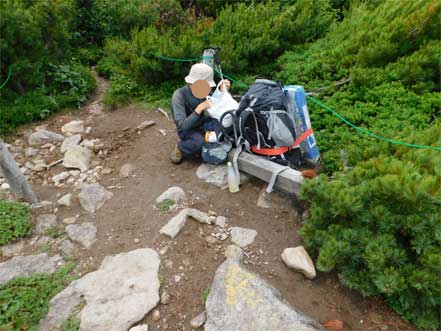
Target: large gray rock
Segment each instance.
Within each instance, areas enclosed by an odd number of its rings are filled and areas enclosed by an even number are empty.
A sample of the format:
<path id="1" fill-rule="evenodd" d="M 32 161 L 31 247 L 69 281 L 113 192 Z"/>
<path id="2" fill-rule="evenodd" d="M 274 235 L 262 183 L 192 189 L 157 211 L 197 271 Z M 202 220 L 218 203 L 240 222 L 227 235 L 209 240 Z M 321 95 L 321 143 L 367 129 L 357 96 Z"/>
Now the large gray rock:
<path id="1" fill-rule="evenodd" d="M 187 209 L 183 209 L 175 216 L 171 219 L 170 218 L 169 222 L 160 229 L 160 233 L 168 236 L 172 238 L 175 238 L 180 231 L 184 226 L 187 220 L 187 215 L 188 211 Z"/>
<path id="2" fill-rule="evenodd" d="M 67 234 L 70 239 L 83 245 L 88 250 L 96 241 L 96 236 L 97 230 L 93 223 L 90 222 L 86 222 L 80 225 L 73 224 L 67 225 L 65 229 Z"/>
<path id="3" fill-rule="evenodd" d="M 166 200 L 171 200 L 177 203 L 181 202 L 185 200 L 185 193 L 182 188 L 175 186 L 171 187 L 165 191 L 157 198 L 156 203 L 159 204 L 165 201 Z"/>
<path id="4" fill-rule="evenodd" d="M 59 330 L 61 325 L 75 309 L 81 301 L 81 297 L 85 302 L 84 307 L 77 316 L 80 321 L 80 331 L 102 330 L 111 331 L 126 331 L 133 325 L 142 319 L 152 309 L 159 303 L 159 281 L 158 274 L 160 262 L 158 254 L 152 249 L 144 248 L 108 257 L 104 259 L 99 269 L 86 275 L 80 279 L 75 281 L 51 300 L 48 314 L 39 324 L 39 331 L 46 331 Z"/>
<path id="5" fill-rule="evenodd" d="M 84 132 L 84 121 L 80 120 L 74 120 L 62 126 L 61 130 L 63 133 L 72 134 L 80 133 Z"/>
<path id="6" fill-rule="evenodd" d="M 81 170 L 83 172 L 88 170 L 91 157 L 92 157 L 92 151 L 85 147 L 81 146 L 72 146 L 68 148 L 64 156 L 62 165 L 67 168 L 73 168 Z"/>
<path id="7" fill-rule="evenodd" d="M 52 273 L 56 271 L 59 266 L 63 264 L 63 259 L 58 255 L 51 257 L 46 253 L 41 253 L 41 254 L 26 256 L 18 256 L 0 264 L 0 285 L 16 277 L 21 276 L 28 276 L 34 273 Z"/>
<path id="8" fill-rule="evenodd" d="M 65 138 L 61 146 L 61 152 L 64 153 L 70 148 L 73 146 L 78 146 L 81 141 L 82 138 L 80 134 L 78 134 Z"/>
<path id="9" fill-rule="evenodd" d="M 28 138 L 28 144 L 32 146 L 43 145 L 47 143 L 55 143 L 60 142 L 64 140 L 63 136 L 53 132 L 46 130 L 40 130 L 31 134 Z"/>
<path id="10" fill-rule="evenodd" d="M 306 251 L 303 246 L 299 246 L 294 248 L 287 248 L 282 252 L 281 257 L 282 259 L 288 267 L 303 273 L 303 275 L 309 279 L 314 279 L 316 276 L 316 272 L 314 264 Z"/>
<path id="11" fill-rule="evenodd" d="M 57 226 L 57 216 L 54 214 L 42 214 L 37 217 L 37 223 L 35 228 L 35 232 L 38 234 L 42 234 L 46 233 L 46 231 Z"/>
<path id="12" fill-rule="evenodd" d="M 319 323 L 304 315 L 282 298 L 279 291 L 253 273 L 247 271 L 237 260 L 227 259 L 217 270 L 206 303 L 207 320 L 205 324 L 205 331 L 275 331 L 305 331 L 324 330 Z"/>
<path id="13" fill-rule="evenodd" d="M 236 245 L 243 248 L 251 244 L 254 240 L 257 235 L 257 231 L 250 229 L 238 227 L 233 227 L 231 230 L 231 241 Z"/>
<path id="14" fill-rule="evenodd" d="M 78 196 L 78 198 L 82 207 L 87 211 L 91 213 L 95 213 L 98 209 L 102 207 L 107 200 L 113 197 L 113 193 L 106 190 L 98 184 L 84 184 L 81 186 L 81 190 Z"/>

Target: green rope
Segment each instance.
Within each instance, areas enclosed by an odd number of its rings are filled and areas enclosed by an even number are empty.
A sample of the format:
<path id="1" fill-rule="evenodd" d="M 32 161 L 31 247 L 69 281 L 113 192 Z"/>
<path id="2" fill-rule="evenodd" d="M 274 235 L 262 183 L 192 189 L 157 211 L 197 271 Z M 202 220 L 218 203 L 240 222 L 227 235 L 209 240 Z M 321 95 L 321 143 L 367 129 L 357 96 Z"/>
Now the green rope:
<path id="1" fill-rule="evenodd" d="M 318 100 L 310 96 L 305 96 L 310 100 L 316 104 L 327 110 L 333 114 L 342 121 L 354 129 L 367 135 L 378 139 L 384 141 L 394 144 L 399 145 L 416 148 L 425 149 L 437 150 L 441 151 L 441 147 L 436 147 L 425 145 L 420 145 L 403 142 L 388 138 L 378 135 L 367 130 L 357 126 L 349 121 L 330 107 L 322 103 Z"/>
<path id="2" fill-rule="evenodd" d="M 12 72 L 12 66 L 10 66 L 8 70 L 8 75 L 5 81 L 0 87 L 1 90 L 8 82 L 11 76 Z"/>
<path id="3" fill-rule="evenodd" d="M 190 59 L 180 58 L 169 57 L 160 55 L 153 53 L 148 53 L 150 54 L 160 59 L 161 59 L 174 62 L 193 62 L 198 61 L 202 59 L 202 57 L 194 58 Z"/>
<path id="4" fill-rule="evenodd" d="M 219 71 L 217 68 L 213 67 L 214 71 L 216 72 L 220 75 L 227 78 L 228 79 L 234 83 L 236 83 L 238 85 L 245 86 L 245 87 L 248 85 L 235 79 Z"/>
<path id="5" fill-rule="evenodd" d="M 441 151 L 441 147 L 434 147 L 426 145 L 420 145 L 403 142 L 381 136 L 371 132 L 367 130 L 357 126 L 349 121 L 341 115 L 331 108 L 312 97 L 307 95 L 306 97 L 313 102 L 318 105 L 327 110 L 333 114 L 338 118 L 349 126 L 362 133 L 380 140 L 388 142 L 393 144 L 405 146 L 415 148 L 435 150 Z M 204 57 L 197 58 L 193 59 L 182 59 L 167 57 L 159 55 L 152 53 L 152 55 L 164 60 L 180 62 L 192 62 L 200 60 L 204 58 Z M 214 67 L 214 71 L 233 82 L 239 85 L 248 86 L 246 84 L 227 75 L 222 73 L 216 68 Z M 208 56 L 210 57 L 205 58 L 212 58 L 212 56 Z"/>

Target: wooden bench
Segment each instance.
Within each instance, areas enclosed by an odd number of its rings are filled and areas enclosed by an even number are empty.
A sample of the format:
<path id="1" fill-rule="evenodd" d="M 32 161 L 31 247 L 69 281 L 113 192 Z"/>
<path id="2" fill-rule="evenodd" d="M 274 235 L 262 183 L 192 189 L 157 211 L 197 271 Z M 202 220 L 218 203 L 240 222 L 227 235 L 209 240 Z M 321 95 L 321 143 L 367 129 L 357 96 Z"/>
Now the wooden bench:
<path id="1" fill-rule="evenodd" d="M 273 173 L 285 167 L 269 160 L 263 157 L 246 152 L 242 152 L 238 159 L 238 164 L 239 170 L 256 177 L 264 181 L 269 182 Z M 301 174 L 301 172 L 293 169 L 287 169 L 278 174 L 278 176 L 274 186 L 285 192 L 290 193 L 298 194 L 299 190 L 304 178 Z M 233 149 L 229 155 L 229 160 L 232 161 L 235 150 Z"/>

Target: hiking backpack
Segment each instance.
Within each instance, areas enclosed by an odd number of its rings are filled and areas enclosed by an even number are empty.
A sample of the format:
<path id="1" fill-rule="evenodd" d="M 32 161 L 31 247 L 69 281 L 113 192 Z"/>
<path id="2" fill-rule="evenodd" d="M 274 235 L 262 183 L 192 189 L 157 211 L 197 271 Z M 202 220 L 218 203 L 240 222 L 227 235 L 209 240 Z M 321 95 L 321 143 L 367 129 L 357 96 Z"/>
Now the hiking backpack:
<path id="1" fill-rule="evenodd" d="M 229 115 L 233 117 L 233 125 L 234 141 L 237 147 L 245 146 L 245 149 L 253 153 L 267 156 L 272 160 L 282 164 L 297 167 L 300 165 L 300 161 L 301 153 L 300 149 L 292 150 L 296 145 L 296 136 L 293 113 L 291 115 L 288 105 L 288 99 L 281 84 L 274 81 L 263 79 L 257 79 L 253 85 L 248 89 L 241 99 L 238 109 L 232 112 L 225 113 L 222 118 Z"/>

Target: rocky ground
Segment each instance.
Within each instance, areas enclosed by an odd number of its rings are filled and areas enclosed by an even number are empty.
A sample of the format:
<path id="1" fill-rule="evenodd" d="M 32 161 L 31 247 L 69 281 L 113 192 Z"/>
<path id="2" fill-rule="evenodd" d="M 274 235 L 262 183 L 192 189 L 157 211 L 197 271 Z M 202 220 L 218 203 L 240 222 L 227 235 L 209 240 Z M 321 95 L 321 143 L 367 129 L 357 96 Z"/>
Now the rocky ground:
<path id="1" fill-rule="evenodd" d="M 265 194 L 263 182 L 249 178 L 243 178 L 240 192 L 231 195 L 225 188 L 225 168 L 201 165 L 199 160 L 187 161 L 177 167 L 169 162 L 169 152 L 177 140 L 173 123 L 160 112 L 148 111 L 134 105 L 112 111 L 105 110 L 100 100 L 108 83 L 99 77 L 99 86 L 91 102 L 79 110 L 67 110 L 39 124 L 25 127 L 11 140 L 10 150 L 42 202 L 32 207 L 35 230 L 31 237 L 1 248 L 0 269 L 0 284 L 18 275 L 27 275 L 37 271 L 51 273 L 64 263 L 62 257 L 68 257 L 77 264 L 75 271 L 80 278 L 52 299 L 49 313 L 40 323 L 40 330 L 57 330 L 62 322 L 74 312 L 81 321 L 81 330 L 129 330 L 165 330 L 183 330 L 202 329 L 206 319 L 205 330 L 318 330 L 324 324 L 328 329 L 361 330 L 407 330 L 407 326 L 380 301 L 364 298 L 340 285 L 336 274 L 317 273 L 296 232 L 308 216 L 295 198 L 276 193 Z M 1 179 L 0 198 L 11 199 L 7 183 Z"/>

